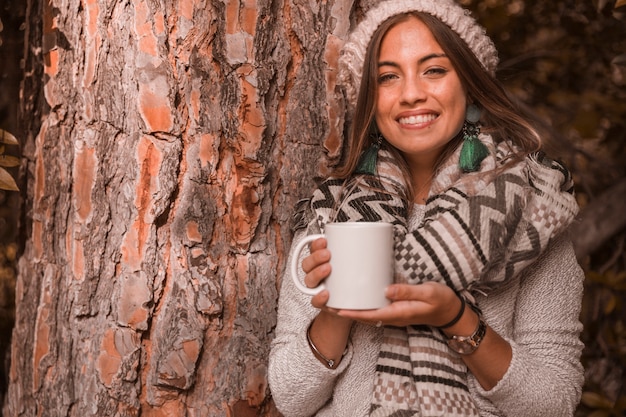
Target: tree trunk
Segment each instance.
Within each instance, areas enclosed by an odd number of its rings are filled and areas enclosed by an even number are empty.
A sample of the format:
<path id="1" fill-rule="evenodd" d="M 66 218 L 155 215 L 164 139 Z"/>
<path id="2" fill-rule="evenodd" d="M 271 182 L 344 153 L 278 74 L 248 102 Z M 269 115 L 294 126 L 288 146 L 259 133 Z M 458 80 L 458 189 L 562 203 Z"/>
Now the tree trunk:
<path id="1" fill-rule="evenodd" d="M 590 255 L 615 235 L 622 231 L 626 228 L 626 200 L 624 197 L 626 194 L 626 178 L 623 178 L 594 199 L 581 211 L 578 222 L 574 223 L 571 234 L 576 254 L 578 259 L 581 263 L 585 263 L 585 258 Z"/>
<path id="2" fill-rule="evenodd" d="M 266 381 L 267 358 L 274 325 L 279 285 L 291 236 L 289 225 L 295 201 L 309 194 L 316 175 L 323 175 L 323 165 L 338 156 L 344 123 L 334 79 L 338 50 L 349 28 L 352 1 L 244 0 L 28 0 L 22 120 L 29 133 L 24 147 L 28 188 L 23 229 L 26 239 L 19 265 L 9 387 L 4 413 L 11 416 L 276 416 Z"/>

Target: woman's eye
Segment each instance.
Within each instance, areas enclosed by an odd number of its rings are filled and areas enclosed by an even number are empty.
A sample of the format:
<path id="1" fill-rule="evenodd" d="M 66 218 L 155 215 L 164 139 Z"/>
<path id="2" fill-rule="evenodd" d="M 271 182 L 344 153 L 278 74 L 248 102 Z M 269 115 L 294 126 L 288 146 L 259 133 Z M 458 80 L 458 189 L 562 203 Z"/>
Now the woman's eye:
<path id="1" fill-rule="evenodd" d="M 425 73 L 427 75 L 443 75 L 447 73 L 448 71 L 447 69 L 439 67 L 434 67 L 426 70 Z"/>
<path id="2" fill-rule="evenodd" d="M 395 74 L 391 74 L 387 73 L 388 74 L 382 74 L 378 76 L 378 83 L 384 83 L 392 80 L 396 78 Z"/>

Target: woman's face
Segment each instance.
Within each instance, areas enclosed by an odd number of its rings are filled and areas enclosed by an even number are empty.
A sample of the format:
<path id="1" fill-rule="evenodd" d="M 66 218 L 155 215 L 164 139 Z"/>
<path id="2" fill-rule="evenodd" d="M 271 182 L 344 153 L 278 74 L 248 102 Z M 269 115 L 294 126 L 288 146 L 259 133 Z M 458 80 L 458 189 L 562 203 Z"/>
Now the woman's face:
<path id="1" fill-rule="evenodd" d="M 462 127 L 465 116 L 466 102 L 466 92 L 453 66 L 425 24 L 419 19 L 412 17 L 391 28 L 382 40 L 378 62 L 378 71 L 377 98 L 375 116 L 380 133 L 404 155 L 412 170 L 417 167 L 432 169 L 438 157 L 448 144 L 458 133 Z"/>

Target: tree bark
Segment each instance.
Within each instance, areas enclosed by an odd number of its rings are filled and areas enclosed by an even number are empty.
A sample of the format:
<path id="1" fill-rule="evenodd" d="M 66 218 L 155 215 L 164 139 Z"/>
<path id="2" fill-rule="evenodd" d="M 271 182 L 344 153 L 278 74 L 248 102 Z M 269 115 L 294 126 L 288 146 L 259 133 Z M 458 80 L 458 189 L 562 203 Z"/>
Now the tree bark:
<path id="1" fill-rule="evenodd" d="M 291 236 L 289 224 L 295 202 L 307 194 L 327 163 L 337 158 L 343 132 L 342 99 L 334 88 L 338 51 L 350 25 L 352 1 L 244 0 L 28 0 L 25 67 L 22 115 L 29 132 L 24 149 L 28 186 L 23 231 L 27 237 L 18 268 L 16 325 L 13 334 L 9 390 L 3 412 L 9 416 L 276 416 L 266 381 L 266 364 L 274 326 L 279 284 Z"/>

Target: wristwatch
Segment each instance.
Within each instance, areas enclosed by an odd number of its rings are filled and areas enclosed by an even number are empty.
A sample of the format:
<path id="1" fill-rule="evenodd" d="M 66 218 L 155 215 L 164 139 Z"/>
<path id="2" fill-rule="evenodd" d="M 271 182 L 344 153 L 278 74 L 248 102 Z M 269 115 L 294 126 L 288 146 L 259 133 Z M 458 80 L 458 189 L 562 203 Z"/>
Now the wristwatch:
<path id="1" fill-rule="evenodd" d="M 462 355 L 468 355 L 474 352 L 478 348 L 484 337 L 486 332 L 486 324 L 479 314 L 479 322 L 477 327 L 471 336 L 451 336 L 447 341 L 448 346 L 454 351 Z"/>

